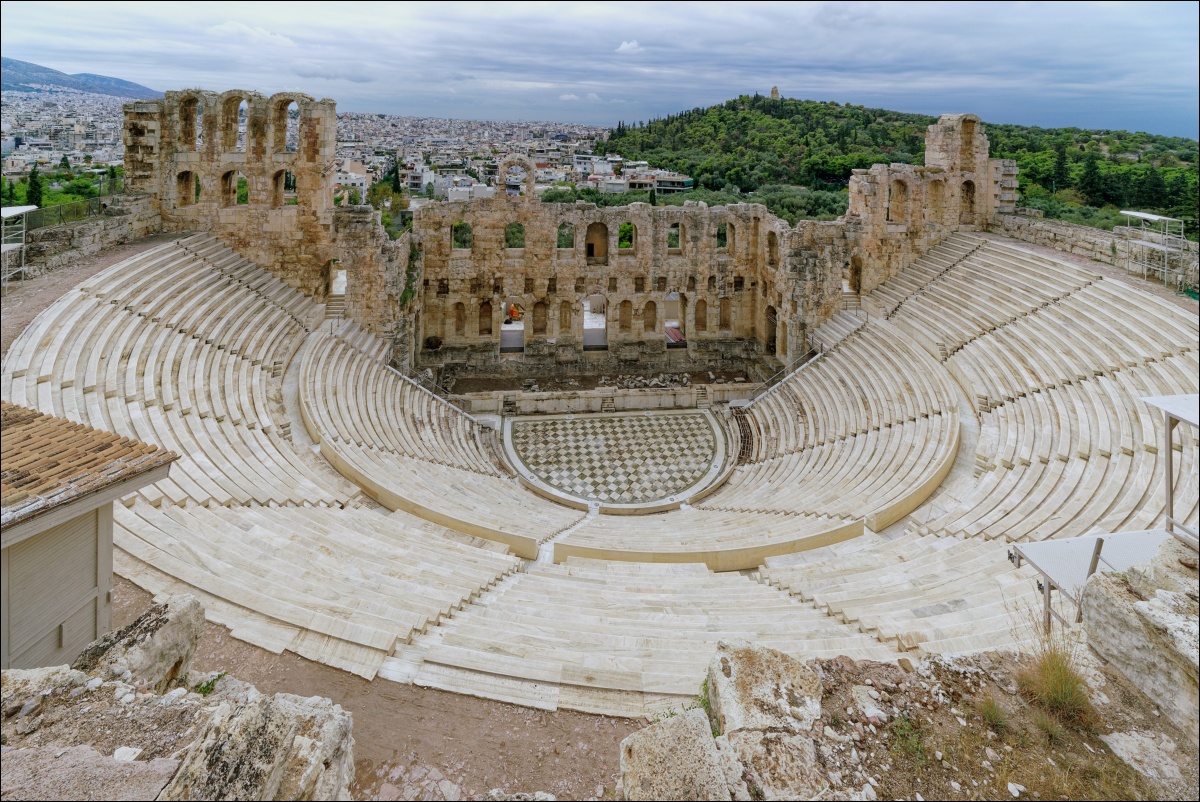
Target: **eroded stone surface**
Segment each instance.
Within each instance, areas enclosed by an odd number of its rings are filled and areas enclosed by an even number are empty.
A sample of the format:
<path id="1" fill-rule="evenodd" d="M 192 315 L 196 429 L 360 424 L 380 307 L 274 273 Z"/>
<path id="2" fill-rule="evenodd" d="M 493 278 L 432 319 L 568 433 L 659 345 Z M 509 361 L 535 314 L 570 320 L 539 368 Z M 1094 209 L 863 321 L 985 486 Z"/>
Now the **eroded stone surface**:
<path id="1" fill-rule="evenodd" d="M 683 714 L 666 719 L 627 737 L 621 744 L 620 774 L 623 797 L 629 800 L 666 800 L 670 799 L 729 800 L 730 794 L 707 717 L 702 710 L 690 710 Z"/>
<path id="2" fill-rule="evenodd" d="M 781 730 L 795 732 L 808 732 L 820 714 L 821 681 L 819 677 L 800 661 L 781 652 L 745 641 L 722 641 L 708 669 L 708 691 L 714 722 L 723 735 L 742 730 Z"/>
<path id="3" fill-rule="evenodd" d="M 135 800 L 154 800 L 176 771 L 180 761 L 167 758 L 158 758 L 148 761 L 125 761 L 104 755 L 87 744 L 67 747 L 45 746 L 6 750 L 3 759 L 5 798 L 9 798 L 8 789 L 18 789 L 19 799 L 38 799 L 105 800 L 112 799 Z"/>
<path id="4" fill-rule="evenodd" d="M 88 646 L 74 662 L 73 667 L 85 671 L 96 671 L 104 676 L 122 676 L 129 671 L 128 681 L 159 693 L 167 692 L 173 683 L 186 677 L 200 636 L 205 624 L 204 606 L 191 594 L 172 597 L 160 604 L 155 604 L 133 622 L 119 631 L 107 634 Z"/>
<path id="5" fill-rule="evenodd" d="M 1158 781 L 1177 782 L 1184 780 L 1180 768 L 1172 757 L 1177 751 L 1176 745 L 1164 733 L 1158 733 L 1156 738 L 1153 734 L 1136 731 L 1110 733 L 1099 737 L 1112 749 L 1112 752 L 1145 776 Z"/>
<path id="6" fill-rule="evenodd" d="M 743 730 L 720 736 L 739 759 L 750 779 L 752 795 L 768 800 L 815 799 L 828 785 L 816 753 L 813 741 L 808 735 L 793 735 L 782 732 L 747 731 Z"/>

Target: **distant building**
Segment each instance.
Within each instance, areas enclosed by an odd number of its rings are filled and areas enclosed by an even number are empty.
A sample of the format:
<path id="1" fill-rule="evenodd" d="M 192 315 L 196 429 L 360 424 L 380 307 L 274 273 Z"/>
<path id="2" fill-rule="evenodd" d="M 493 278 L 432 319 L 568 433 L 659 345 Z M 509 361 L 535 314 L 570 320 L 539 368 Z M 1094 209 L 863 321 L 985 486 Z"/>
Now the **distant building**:
<path id="1" fill-rule="evenodd" d="M 773 100 L 780 100 L 780 95 L 779 90 L 777 86 L 772 86 L 770 93 L 770 98 Z"/>

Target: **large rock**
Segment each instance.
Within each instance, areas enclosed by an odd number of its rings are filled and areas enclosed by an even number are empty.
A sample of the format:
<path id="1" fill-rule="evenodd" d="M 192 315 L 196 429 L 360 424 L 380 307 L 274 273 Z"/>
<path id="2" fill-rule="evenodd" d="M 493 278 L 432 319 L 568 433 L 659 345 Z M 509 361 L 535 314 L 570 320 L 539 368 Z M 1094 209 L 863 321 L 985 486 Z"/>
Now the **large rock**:
<path id="1" fill-rule="evenodd" d="M 100 753 L 90 746 L 82 745 L 64 748 L 55 745 L 6 750 L 3 760 L 4 784 L 6 788 L 19 789 L 20 798 L 31 799 L 112 800 L 154 800 L 175 772 L 180 761 L 167 758 L 158 758 L 148 761 L 121 761 Z"/>
<path id="2" fill-rule="evenodd" d="M 162 800 L 203 799 L 349 799 L 349 788 L 354 776 L 350 714 L 323 697 L 304 698 L 284 693 L 268 698 L 249 685 L 226 677 L 211 698 L 219 703 L 186 754 L 175 777 L 158 798 Z"/>
<path id="3" fill-rule="evenodd" d="M 75 669 L 118 677 L 129 671 L 128 681 L 160 694 L 170 689 L 173 684 L 186 679 L 195 650 L 205 624 L 205 612 L 199 601 L 191 595 L 169 597 L 164 603 L 154 605 L 132 623 L 120 630 L 106 635 L 89 645 L 73 664 Z"/>
<path id="4" fill-rule="evenodd" d="M 1179 549 L 1171 539 L 1162 548 L 1150 565 L 1128 572 L 1138 580 L 1134 586 L 1120 576 L 1103 573 L 1092 575 L 1085 586 L 1082 599 L 1083 620 L 1089 643 L 1100 655 L 1127 676 L 1161 708 L 1164 714 L 1193 739 L 1193 745 L 1200 745 L 1200 606 L 1197 599 L 1196 568 L 1183 565 L 1175 555 Z M 1190 565 L 1196 566 L 1193 552 Z"/>
<path id="5" fill-rule="evenodd" d="M 716 740 L 725 743 L 719 746 L 723 752 L 725 744 L 742 765 L 749 785 L 751 798 L 773 800 L 813 799 L 829 786 L 817 756 L 813 741 L 808 735 L 795 735 L 784 732 L 769 732 L 740 730 L 721 736 Z"/>
<path id="6" fill-rule="evenodd" d="M 707 716 L 700 710 L 690 710 L 683 714 L 666 719 L 627 737 L 621 743 L 620 772 L 622 792 L 626 800 L 730 800 L 730 794 Z"/>
<path id="7" fill-rule="evenodd" d="M 822 691 L 820 678 L 800 661 L 781 652 L 745 641 L 721 641 L 708 669 L 708 694 L 714 722 L 723 735 L 743 730 L 780 730 L 792 732 L 808 732 L 821 713 L 820 699 Z"/>

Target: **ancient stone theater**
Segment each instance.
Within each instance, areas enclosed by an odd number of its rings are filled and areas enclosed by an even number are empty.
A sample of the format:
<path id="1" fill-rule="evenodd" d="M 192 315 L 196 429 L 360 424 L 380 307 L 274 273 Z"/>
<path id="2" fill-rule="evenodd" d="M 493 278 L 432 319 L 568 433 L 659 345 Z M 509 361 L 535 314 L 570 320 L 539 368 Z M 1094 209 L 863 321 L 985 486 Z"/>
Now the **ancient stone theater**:
<path id="1" fill-rule="evenodd" d="M 179 235 L 91 277 L 47 309 L 11 347 L 3 367 L 3 399 L 179 453 L 167 477 L 113 503 L 114 571 L 158 596 L 189 591 L 238 639 L 362 675 L 528 705 L 641 717 L 691 702 L 718 640 L 741 637 L 799 656 L 873 658 L 997 648 L 1031 638 L 1014 612 L 1048 603 L 1073 617 L 1070 594 L 1037 584 L 1038 571 L 1009 554 L 1015 547 L 1096 533 L 1196 525 L 1198 487 L 1195 429 L 1168 426 L 1145 398 L 1198 392 L 1196 315 L 1129 284 L 1027 245 L 1034 222 L 1016 215 L 1016 164 L 991 157 L 985 127 L 971 114 L 946 115 L 928 129 L 924 165 L 882 164 L 853 173 L 844 217 L 789 225 L 758 204 L 611 207 L 540 202 L 527 158 L 505 157 L 499 171 L 522 191 L 416 208 L 410 230 L 391 240 L 372 207 L 334 205 L 335 102 L 296 94 L 188 91 L 125 106 L 127 200 L 159 230 Z"/>

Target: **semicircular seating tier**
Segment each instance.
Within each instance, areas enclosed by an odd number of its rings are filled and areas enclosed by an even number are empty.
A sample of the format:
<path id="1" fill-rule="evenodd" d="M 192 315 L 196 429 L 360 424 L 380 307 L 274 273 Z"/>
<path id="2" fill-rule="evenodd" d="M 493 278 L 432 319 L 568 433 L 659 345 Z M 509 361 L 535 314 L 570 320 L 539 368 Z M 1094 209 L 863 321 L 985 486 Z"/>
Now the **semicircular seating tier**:
<path id="1" fill-rule="evenodd" d="M 397 648 L 397 657 L 382 668 L 380 675 L 446 690 L 552 710 L 559 707 L 626 716 L 644 716 L 694 700 L 712 652 L 719 640 L 744 637 L 805 659 L 846 654 L 859 659 L 895 660 L 896 651 L 778 590 L 734 573 L 713 573 L 702 565 L 594 561 L 572 557 L 562 564 L 534 564 L 500 582 L 482 604 L 473 605 L 439 627 L 436 637 L 426 636 Z"/>
<path id="2" fill-rule="evenodd" d="M 491 441 L 496 436 L 456 408 L 400 374 L 334 336 L 322 333 L 311 336 L 300 364 L 300 404 L 306 427 L 330 463 L 387 508 L 407 511 L 456 530 L 509 545 L 515 555 L 536 559 L 539 545 L 582 520 L 585 513 L 546 500 L 524 490 L 513 477 L 499 469 Z"/>
<path id="3" fill-rule="evenodd" d="M 904 517 L 935 491 L 955 461 L 959 439 L 958 396 L 949 373 L 910 339 L 888 324 L 873 322 L 863 326 L 752 403 L 744 416 L 755 435 L 755 447 L 748 464 L 737 467 L 727 483 L 697 506 L 707 509 L 744 512 L 794 513 L 864 519 L 867 526 L 877 531 Z"/>
<path id="4" fill-rule="evenodd" d="M 1198 392 L 1197 344 L 1200 322 L 1183 308 L 1111 279 L 998 242 L 960 234 L 927 254 L 869 295 L 868 304 L 887 312 L 889 322 L 923 345 L 961 383 L 979 414 L 981 431 L 975 453 L 976 480 L 948 487 L 912 517 L 911 531 L 1023 540 L 1078 536 L 1095 530 L 1128 531 L 1157 527 L 1163 522 L 1162 461 L 1158 458 L 1161 418 L 1139 399 L 1148 396 Z M 1177 513 L 1192 521 L 1197 519 L 1197 443 L 1193 432 L 1180 426 L 1173 449 Z"/>
<path id="5" fill-rule="evenodd" d="M 248 504 L 344 504 L 362 494 L 328 469 L 313 468 L 285 439 L 271 416 L 282 400 L 269 391 L 269 380 L 279 377 L 320 308 L 298 292 L 204 235 L 162 245 L 89 278 L 45 310 L 13 344 L 5 358 L 0 389 L 6 400 L 170 449 L 182 455 L 168 478 L 141 492 L 153 503 Z"/>

